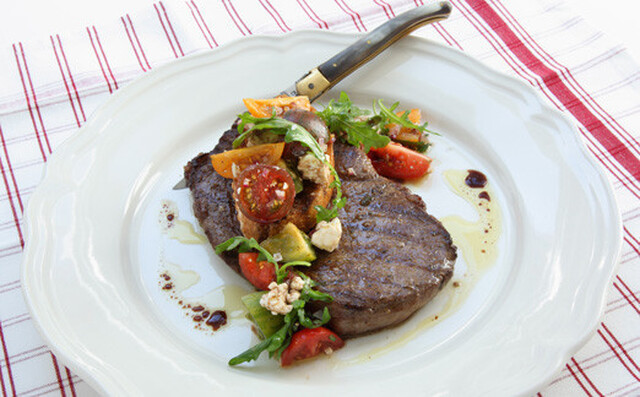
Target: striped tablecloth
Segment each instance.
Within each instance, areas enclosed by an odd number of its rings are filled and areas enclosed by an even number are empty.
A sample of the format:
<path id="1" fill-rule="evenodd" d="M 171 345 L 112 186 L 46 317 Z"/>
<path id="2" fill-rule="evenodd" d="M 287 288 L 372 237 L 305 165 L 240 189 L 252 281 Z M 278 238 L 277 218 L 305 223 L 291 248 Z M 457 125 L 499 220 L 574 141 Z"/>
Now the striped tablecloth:
<path id="1" fill-rule="evenodd" d="M 97 393 L 55 359 L 37 332 L 23 300 L 19 276 L 23 239 L 23 215 L 30 196 L 41 179 L 43 168 L 58 145 L 77 131 L 110 94 L 159 65 L 197 52 L 208 51 L 240 37 L 258 34 L 276 35 L 299 29 L 316 29 L 366 33 L 390 17 L 421 4 L 422 0 L 201 0 L 147 2 L 133 14 L 123 8 L 120 18 L 99 25 L 87 20 L 84 30 L 52 33 L 44 37 L 28 37 L 0 48 L 0 388 L 3 396 L 55 394 L 89 396 Z M 545 396 L 591 395 L 640 396 L 640 72 L 639 68 L 623 48 L 589 26 L 559 0 L 451 0 L 455 9 L 449 21 L 420 29 L 417 34 L 461 50 L 494 68 L 526 81 L 574 122 L 591 154 L 600 162 L 615 190 L 624 223 L 624 240 L 620 268 L 608 293 L 605 315 L 592 339 L 566 363 L 559 373 L 539 394 Z"/>

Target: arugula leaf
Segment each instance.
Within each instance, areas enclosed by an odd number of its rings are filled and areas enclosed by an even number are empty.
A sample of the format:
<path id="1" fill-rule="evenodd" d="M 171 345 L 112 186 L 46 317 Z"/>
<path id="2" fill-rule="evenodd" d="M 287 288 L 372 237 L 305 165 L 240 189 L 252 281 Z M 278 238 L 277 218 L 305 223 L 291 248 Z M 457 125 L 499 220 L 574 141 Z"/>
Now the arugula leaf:
<path id="1" fill-rule="evenodd" d="M 399 102 L 394 103 L 390 108 L 385 107 L 381 99 L 374 103 L 374 110 L 376 102 L 380 109 L 379 115 L 383 115 L 387 124 L 397 124 L 404 127 L 417 130 L 421 132 L 431 133 L 433 132 L 426 128 L 428 123 L 424 123 L 420 125 L 415 124 L 408 119 L 410 111 L 404 111 L 401 115 L 397 115 L 394 110 L 399 106 Z"/>
<path id="2" fill-rule="evenodd" d="M 267 351 L 270 357 L 274 357 L 278 359 L 289 344 L 294 331 L 300 326 L 308 328 L 315 328 L 324 325 L 330 321 L 331 317 L 328 308 L 325 306 L 321 318 L 311 318 L 307 313 L 305 309 L 306 304 L 312 300 L 318 300 L 329 302 L 333 299 L 330 295 L 312 289 L 316 284 L 312 279 L 302 273 L 298 272 L 305 282 L 299 299 L 293 302 L 293 310 L 284 316 L 284 323 L 282 327 L 268 338 L 235 357 L 230 360 L 228 364 L 232 366 L 257 359 L 263 351 Z M 290 262 L 291 265 L 296 262 Z"/>
<path id="3" fill-rule="evenodd" d="M 286 277 L 288 272 L 284 270 L 290 267 L 297 266 L 302 266 L 309 267 L 313 265 L 310 262 L 306 261 L 292 261 L 286 263 L 279 268 L 276 274 L 277 278 L 277 283 L 281 283 Z"/>
<path id="4" fill-rule="evenodd" d="M 341 92 L 339 101 L 331 100 L 325 109 L 316 114 L 323 119 L 331 131 L 353 146 L 361 146 L 365 152 L 369 151 L 371 147 L 381 148 L 387 145 L 390 141 L 389 137 L 379 134 L 381 127 L 379 118 L 369 117 L 372 112 L 359 108 L 353 104 L 348 96 L 345 92 Z"/>
<path id="5" fill-rule="evenodd" d="M 235 236 L 224 242 L 216 246 L 215 249 L 216 254 L 220 255 L 223 252 L 227 251 L 231 251 L 238 248 L 239 252 L 247 252 L 253 249 L 257 250 L 266 260 L 274 265 L 277 273 L 278 269 L 278 263 L 269 252 L 263 247 L 253 238 L 248 239 L 248 238 L 241 236 Z"/>

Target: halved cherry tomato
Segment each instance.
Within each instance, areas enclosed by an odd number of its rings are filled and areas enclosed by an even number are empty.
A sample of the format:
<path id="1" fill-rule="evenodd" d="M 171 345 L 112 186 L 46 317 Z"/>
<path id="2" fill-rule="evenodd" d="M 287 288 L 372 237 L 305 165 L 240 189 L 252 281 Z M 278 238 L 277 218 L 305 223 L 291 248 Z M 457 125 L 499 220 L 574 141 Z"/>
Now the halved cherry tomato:
<path id="1" fill-rule="evenodd" d="M 217 173 L 226 178 L 234 178 L 233 171 L 233 163 L 237 166 L 240 172 L 251 165 L 258 164 L 276 164 L 281 157 L 285 146 L 284 142 L 278 143 L 266 144 L 231 150 L 212 155 L 210 156 L 212 164 Z"/>
<path id="2" fill-rule="evenodd" d="M 421 177 L 429 171 L 432 159 L 396 143 L 392 142 L 382 148 L 371 148 L 368 154 L 373 166 L 380 175 L 392 178 L 401 179 L 413 179 Z"/>
<path id="3" fill-rule="evenodd" d="M 291 97 L 285 96 L 268 99 L 259 99 L 245 98 L 243 101 L 248 110 L 254 117 L 265 118 L 271 117 L 274 111 L 278 117 L 288 110 L 296 108 L 301 108 L 307 110 L 312 110 L 308 96 L 301 96 Z"/>
<path id="4" fill-rule="evenodd" d="M 338 335 L 326 328 L 322 327 L 312 328 L 305 328 L 293 334 L 291 342 L 287 348 L 282 352 L 281 359 L 281 367 L 290 366 L 295 361 L 301 360 L 313 357 L 321 353 L 329 350 L 334 351 L 343 347 L 345 343 Z"/>
<path id="5" fill-rule="evenodd" d="M 275 268 L 273 264 L 267 261 L 257 261 L 259 254 L 257 253 L 248 253 L 239 253 L 239 263 L 241 271 L 244 276 L 252 285 L 261 290 L 268 290 L 269 283 L 276 281 L 276 277 Z"/>
<path id="6" fill-rule="evenodd" d="M 251 166 L 240 173 L 233 183 L 233 193 L 240 210 L 248 219 L 260 223 L 272 223 L 285 217 L 292 207 L 295 196 L 295 186 L 292 178 L 287 171 L 277 166 L 260 164 Z"/>

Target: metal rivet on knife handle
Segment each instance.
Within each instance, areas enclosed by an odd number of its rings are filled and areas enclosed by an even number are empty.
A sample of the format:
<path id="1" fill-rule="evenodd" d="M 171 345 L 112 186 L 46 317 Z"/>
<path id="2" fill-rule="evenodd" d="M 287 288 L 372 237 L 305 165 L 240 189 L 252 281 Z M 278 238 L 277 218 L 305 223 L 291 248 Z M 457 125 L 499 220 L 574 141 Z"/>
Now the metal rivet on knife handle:
<path id="1" fill-rule="evenodd" d="M 331 87 L 330 83 L 320 72 L 317 67 L 311 71 L 304 77 L 296 83 L 296 89 L 299 95 L 305 95 L 311 98 L 315 98 L 319 96 Z"/>

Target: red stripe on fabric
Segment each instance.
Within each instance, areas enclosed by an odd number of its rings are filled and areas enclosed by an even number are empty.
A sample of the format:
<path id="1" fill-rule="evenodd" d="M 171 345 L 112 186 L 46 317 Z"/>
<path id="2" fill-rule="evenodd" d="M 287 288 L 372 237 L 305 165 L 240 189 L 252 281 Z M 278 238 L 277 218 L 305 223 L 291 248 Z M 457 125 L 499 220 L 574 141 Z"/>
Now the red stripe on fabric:
<path id="1" fill-rule="evenodd" d="M 210 48 L 214 48 L 213 47 L 198 18 L 193 8 L 193 7 L 189 1 L 185 1 L 185 3 L 189 9 L 194 19 L 204 38 L 207 44 Z"/>
<path id="2" fill-rule="evenodd" d="M 52 151 L 49 141 L 47 132 L 45 127 L 43 121 L 37 98 L 35 90 L 30 73 L 26 59 L 26 56 L 21 41 L 19 44 L 20 48 L 20 52 L 23 60 L 23 65 L 31 91 L 33 101 L 38 119 L 47 148 L 50 154 Z"/>
<path id="3" fill-rule="evenodd" d="M 66 394 L 61 375 L 56 357 L 51 353 L 50 353 L 55 371 L 59 389 L 63 397 L 66 397 Z"/>
<path id="4" fill-rule="evenodd" d="M 15 285 L 20 283 L 20 280 L 16 280 L 14 281 L 13 281 L 0 285 L 0 288 L 3 288 L 8 286 Z"/>
<path id="5" fill-rule="evenodd" d="M 7 369 L 7 373 L 9 378 L 9 383 L 11 387 L 12 396 L 16 396 L 15 384 L 12 371 L 11 364 L 8 353 L 7 346 L 4 335 L 2 325 L 2 321 L 0 321 L 0 342 L 2 346 L 3 353 L 5 361 L 5 365 Z M 3 382 L 3 394 L 5 394 L 4 385 L 4 379 Z M 3 379 L 2 375 L 0 370 L 0 378 Z"/>
<path id="6" fill-rule="evenodd" d="M 86 121 L 86 117 L 80 97 L 76 86 L 75 81 L 71 72 L 69 64 L 59 35 L 56 35 L 57 40 L 59 49 L 65 64 L 66 69 L 74 91 L 75 97 L 79 107 L 83 120 Z"/>
<path id="7" fill-rule="evenodd" d="M 475 26 L 478 31 L 507 63 L 515 72 L 533 85 L 538 87 L 545 96 L 560 109 L 563 109 L 564 105 L 558 102 L 556 97 L 551 93 L 535 78 L 529 78 L 529 74 L 528 70 L 523 69 L 519 62 L 516 62 L 512 56 L 511 52 L 503 52 L 501 48 L 496 46 L 493 41 L 489 36 L 493 37 L 493 31 L 489 30 L 485 31 L 484 25 L 477 19 L 473 13 L 465 9 L 465 3 L 461 2 L 457 6 L 466 18 Z M 585 139 L 591 142 L 592 147 L 586 147 L 594 156 L 599 159 L 602 165 L 606 167 L 608 171 L 626 187 L 628 188 L 631 193 L 640 199 L 640 195 L 634 191 L 635 185 L 629 186 L 624 179 L 631 181 L 621 169 L 616 161 L 611 161 L 605 154 L 599 155 L 592 149 L 596 149 L 600 152 L 598 145 L 592 141 L 591 135 L 579 126 L 579 131 Z M 501 40 L 495 39 L 496 43 Z"/>
<path id="8" fill-rule="evenodd" d="M 613 285 L 620 293 L 634 310 L 639 314 L 640 314 L 640 309 L 637 308 L 634 303 L 627 295 L 618 285 L 618 284 L 614 282 Z"/>
<path id="9" fill-rule="evenodd" d="M 609 348 L 620 362 L 627 370 L 636 380 L 640 381 L 640 378 L 635 374 L 633 372 L 619 354 L 615 347 L 608 340 L 600 330 L 597 330 L 597 332 L 600 336 L 602 340 L 606 343 Z"/>
<path id="10" fill-rule="evenodd" d="M 21 287 L 21 285 L 18 285 L 4 289 L 0 291 L 0 294 L 3 294 L 7 292 L 15 290 L 19 290 Z"/>
<path id="11" fill-rule="evenodd" d="M 298 5 L 299 5 L 304 12 L 309 18 L 312 22 L 314 22 L 321 30 L 323 27 L 323 26 L 319 21 L 315 19 L 311 13 L 307 10 L 301 0 L 297 0 Z"/>
<path id="12" fill-rule="evenodd" d="M 119 87 L 111 68 L 107 58 L 96 28 L 95 26 L 92 26 L 95 37 L 97 43 L 103 58 L 105 65 L 114 84 L 116 91 Z"/>
<path id="13" fill-rule="evenodd" d="M 624 230 L 630 238 L 634 240 L 633 241 L 637 244 L 640 245 L 640 241 L 636 238 L 635 237 L 624 225 L 623 228 Z"/>
<path id="14" fill-rule="evenodd" d="M 453 42 L 458 49 L 462 51 L 464 50 L 462 46 L 448 30 L 444 28 L 440 22 L 437 22 L 433 24 L 435 29 L 436 28 L 437 28 L 443 31 L 448 38 Z"/>
<path id="15" fill-rule="evenodd" d="M 492 0 L 493 4 L 497 4 L 510 21 L 515 28 L 536 51 L 539 55 L 553 66 L 560 72 L 560 77 L 565 76 L 565 80 L 573 89 L 575 93 L 584 99 L 586 104 L 590 105 L 591 109 L 607 122 L 607 124 L 620 133 L 622 138 L 628 143 L 630 148 L 635 149 L 636 153 L 640 155 L 640 143 L 631 135 L 603 108 L 593 98 L 579 83 L 568 68 L 562 65 L 540 46 L 519 23 L 518 21 L 499 0 Z"/>
<path id="16" fill-rule="evenodd" d="M 94 52 L 97 60 L 102 72 L 102 74 L 107 84 L 110 93 L 113 93 L 113 89 L 111 85 L 111 83 L 106 73 L 94 42 L 93 36 L 88 26 L 86 29 Z"/>
<path id="17" fill-rule="evenodd" d="M 341 10 L 351 17 L 352 20 L 358 31 L 361 32 L 363 30 L 367 31 L 363 24 L 361 29 L 359 24 L 357 23 L 360 21 L 359 14 L 356 19 L 356 14 L 349 9 L 343 1 L 339 0 L 334 0 L 334 2 L 338 5 Z"/>
<path id="18" fill-rule="evenodd" d="M 396 15 L 394 11 L 393 10 L 392 6 L 390 4 L 383 0 L 377 0 L 384 5 L 388 6 L 389 10 L 389 11 L 394 18 Z"/>
<path id="19" fill-rule="evenodd" d="M 20 224 L 20 222 L 13 200 L 3 163 L 0 158 L 0 172 L 2 175 L 10 205 L 14 221 L 15 226 L 17 230 L 21 248 L 24 248 L 24 240 Z"/>
<path id="20" fill-rule="evenodd" d="M 78 127 L 81 127 L 81 124 L 71 92 L 59 55 L 55 45 L 55 40 L 54 42 L 53 36 L 50 36 L 51 45 L 58 65 L 65 88 L 67 92 L 68 98 Z"/>
<path id="21" fill-rule="evenodd" d="M 571 368 L 569 364 L 566 364 L 566 367 L 569 371 L 570 372 L 574 379 L 581 387 L 585 392 L 587 395 L 591 397 L 592 395 L 587 389 L 580 379 L 579 379 L 577 375 Z"/>
<path id="22" fill-rule="evenodd" d="M 640 255 L 640 251 L 635 245 L 632 241 L 630 241 L 625 235 L 624 240 L 624 241 L 628 243 L 629 245 L 637 255 Z"/>
<path id="23" fill-rule="evenodd" d="M 433 23 L 432 25 L 434 29 L 447 43 L 450 46 L 456 46 L 459 50 L 463 50 L 462 48 L 456 40 L 438 23 Z"/>
<path id="24" fill-rule="evenodd" d="M 358 20 L 364 31 L 367 31 L 367 29 L 363 22 L 363 21 L 359 13 L 358 12 L 353 10 L 344 0 L 340 0 L 343 5 L 345 6 L 348 11 L 354 14 Z"/>
<path id="25" fill-rule="evenodd" d="M 561 106 L 555 102 L 555 98 L 549 94 L 541 84 L 526 70 L 520 64 L 510 52 L 504 49 L 498 44 L 499 40 L 495 38 L 491 29 L 487 29 L 471 10 L 466 8 L 466 3 L 462 0 L 457 4 L 452 0 L 452 3 L 461 11 L 463 15 L 477 30 L 481 35 L 515 73 L 531 84 L 533 87 L 537 86 L 541 91 L 550 101 L 558 106 Z"/>
<path id="26" fill-rule="evenodd" d="M 362 31 L 356 20 L 355 16 L 350 13 L 345 9 L 342 6 L 339 1 L 340 0 L 334 0 L 334 2 L 338 5 L 340 9 L 350 16 L 354 24 L 359 32 L 363 32 Z"/>
<path id="27" fill-rule="evenodd" d="M 134 26 L 130 17 L 129 14 L 126 14 L 127 20 L 131 29 L 131 31 L 139 48 L 148 70 L 152 69 L 144 51 L 144 49 L 141 44 L 140 42 Z"/>
<path id="28" fill-rule="evenodd" d="M 624 286 L 638 303 L 640 303 L 640 300 L 638 296 L 634 294 L 634 293 L 631 289 L 622 279 L 618 274 L 616 277 L 620 283 Z"/>
<path id="29" fill-rule="evenodd" d="M 7 397 L 6 386 L 5 387 L 4 375 L 2 371 L 2 367 L 0 365 L 0 390 L 2 391 L 2 395 L 3 397 Z"/>
<path id="30" fill-rule="evenodd" d="M 272 18 L 274 20 L 281 31 L 286 33 L 287 31 L 280 23 L 279 21 L 269 9 L 263 2 L 263 0 L 258 0 L 259 2 L 262 6 Z"/>
<path id="31" fill-rule="evenodd" d="M 163 20 L 161 13 L 157 6 L 157 4 L 153 4 L 158 18 L 161 24 L 163 30 L 172 50 L 174 54 L 174 57 L 177 58 L 179 57 L 177 52 L 172 41 L 168 31 Z"/>
<path id="32" fill-rule="evenodd" d="M 227 12 L 231 19 L 234 23 L 240 32 L 243 36 L 246 36 L 246 34 L 242 28 L 236 20 L 234 16 L 226 3 L 226 1 L 224 0 L 222 0 L 222 2 Z"/>
<path id="33" fill-rule="evenodd" d="M 268 0 L 258 0 L 263 7 L 271 16 L 277 24 L 281 30 L 285 33 L 291 31 L 291 30 L 282 17 L 278 12 Z"/>
<path id="34" fill-rule="evenodd" d="M 386 15 L 389 20 L 390 18 L 391 20 L 392 16 L 389 12 L 386 7 L 386 5 L 382 4 L 377 0 L 373 0 L 374 3 L 382 8 Z M 393 12 L 394 11 L 390 12 L 393 13 Z"/>
<path id="35" fill-rule="evenodd" d="M 121 17 L 121 20 L 127 36 L 130 43 L 135 56 L 143 72 L 146 72 L 146 70 L 139 55 L 136 47 L 133 40 L 128 27 L 124 18 L 125 17 Z"/>
<path id="36" fill-rule="evenodd" d="M 530 70 L 540 77 L 545 85 L 578 121 L 588 129 L 598 141 L 636 180 L 640 181 L 640 160 L 634 156 L 600 120 L 594 116 L 580 99 L 565 85 L 556 72 L 545 65 L 529 50 L 485 0 L 464 0 L 471 6 L 496 33 L 518 59 Z"/>
<path id="37" fill-rule="evenodd" d="M 72 397 L 76 397 L 76 392 L 74 383 L 72 377 L 73 377 L 70 371 L 66 366 L 65 369 L 65 370 L 69 386 L 71 390 Z"/>
<path id="38" fill-rule="evenodd" d="M 246 30 L 249 34 L 252 34 L 251 30 L 249 29 L 240 16 L 234 6 L 231 0 L 226 0 L 228 4 L 232 11 L 235 15 L 238 20 Z"/>
<path id="39" fill-rule="evenodd" d="M 13 186 L 20 209 L 20 212 L 23 213 L 24 209 L 20 192 L 15 175 L 8 151 L 7 145 L 5 141 L 3 130 L 0 124 L 0 142 L 2 143 L 3 149 L 7 163 L 8 170 L 11 176 Z M 7 189 L 8 193 L 9 191 L 8 187 Z"/>
<path id="40" fill-rule="evenodd" d="M 31 99 L 29 95 L 21 64 L 19 58 L 17 48 L 15 44 L 13 44 L 13 48 L 17 66 L 21 80 L 24 95 L 27 102 L 27 106 L 38 143 L 40 151 L 44 161 L 46 162 L 47 158 L 37 125 L 34 113 L 33 112 L 33 107 L 31 103 Z"/>
<path id="41" fill-rule="evenodd" d="M 583 139 L 588 142 L 587 148 L 606 170 L 610 172 L 613 177 L 617 179 L 620 184 L 626 188 L 628 192 L 635 196 L 636 198 L 640 199 L 640 187 L 636 186 L 636 181 L 628 177 L 617 161 L 614 161 L 610 156 L 599 149 L 599 145 L 594 136 L 584 129 L 584 127 L 578 126 L 578 129 Z"/>
<path id="42" fill-rule="evenodd" d="M 602 327 L 613 340 L 627 358 L 632 365 L 634 366 L 637 371 L 640 371 L 640 368 L 624 347 L 606 325 L 607 324 L 601 323 Z M 640 377 L 639 377 L 635 374 L 631 374 L 639 381 L 640 381 Z"/>
<path id="43" fill-rule="evenodd" d="M 180 43 L 174 29 L 172 24 L 168 15 L 168 13 L 162 1 L 159 2 L 159 3 L 171 32 L 175 40 L 177 46 L 180 52 L 181 56 L 184 56 L 184 53 Z"/>
<path id="44" fill-rule="evenodd" d="M 307 0 L 298 0 L 298 3 L 313 21 L 315 16 L 315 21 L 320 22 L 320 23 L 319 27 L 322 28 L 329 29 L 329 27 L 328 23 L 318 16 L 312 8 L 306 1 Z M 302 5 L 306 5 L 307 9 Z M 307 11 L 308 8 L 308 13 Z"/>
<path id="45" fill-rule="evenodd" d="M 581 367 L 577 361 L 572 356 L 571 360 L 580 373 L 592 388 L 599 396 L 604 397 L 602 393 L 596 387 L 591 380 L 586 374 Z"/>
<path id="46" fill-rule="evenodd" d="M 191 3 L 195 9 L 195 10 L 209 35 L 209 36 L 213 43 L 216 47 L 219 46 L 219 45 L 210 30 L 207 23 L 201 13 L 198 6 L 194 0 L 191 0 Z"/>

